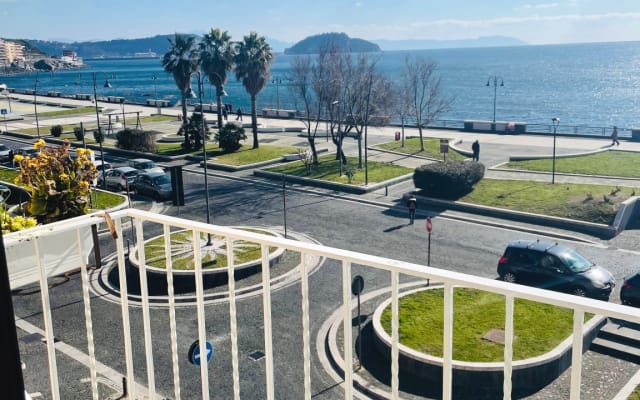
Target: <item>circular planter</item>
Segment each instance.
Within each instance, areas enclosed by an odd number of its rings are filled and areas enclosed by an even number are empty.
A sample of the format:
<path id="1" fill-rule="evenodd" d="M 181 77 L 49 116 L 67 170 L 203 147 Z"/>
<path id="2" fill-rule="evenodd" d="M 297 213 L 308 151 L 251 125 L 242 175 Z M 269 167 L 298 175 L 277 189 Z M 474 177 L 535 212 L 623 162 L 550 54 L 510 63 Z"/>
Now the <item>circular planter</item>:
<path id="1" fill-rule="evenodd" d="M 245 275 L 254 271 L 261 266 L 261 258 L 235 265 L 234 270 L 236 274 Z M 203 269 L 202 274 L 209 277 L 226 277 L 228 270 L 226 267 Z M 131 251 L 129 257 L 129 261 L 134 268 L 139 268 L 140 264 L 138 253 L 138 247 L 134 247 Z M 270 253 L 268 258 L 270 266 L 277 262 L 284 252 L 284 248 L 276 248 L 276 250 Z M 174 277 L 193 277 L 195 271 L 191 269 L 189 270 L 182 270 L 172 269 Z M 145 265 L 145 269 L 147 273 L 162 275 L 166 275 L 166 269 Z M 270 233 L 274 236 L 281 237 L 279 233 L 258 228 L 250 228 L 250 229 Z M 206 239 L 200 239 L 202 248 L 206 247 Z M 144 241 L 147 243 L 159 237 L 163 237 L 160 235 Z M 233 227 L 237 229 L 248 229 L 247 227 Z M 171 234 L 178 233 L 184 231 L 176 231 Z"/>
<path id="2" fill-rule="evenodd" d="M 571 355 L 572 339 L 571 335 L 549 352 L 539 356 L 521 360 L 514 360 L 512 364 L 512 379 L 513 395 L 519 397 L 528 395 L 536 392 L 554 380 L 571 365 Z M 454 394 L 469 393 L 470 387 L 479 398 L 501 398 L 503 388 L 504 362 L 471 362 L 452 360 Z M 419 378 L 429 385 L 436 386 L 442 386 L 442 372 L 443 359 L 416 351 L 399 343 L 399 365 L 402 372 Z M 378 306 L 373 316 L 374 341 L 376 349 L 389 361 L 391 357 L 391 338 L 382 327 L 380 319 L 383 312 L 391 302 L 390 297 Z M 606 323 L 606 318 L 595 316 L 585 323 L 583 333 L 583 350 L 586 351 L 602 326 Z M 402 293 L 401 297 L 423 290 L 436 289 L 434 288 L 422 288 Z"/>

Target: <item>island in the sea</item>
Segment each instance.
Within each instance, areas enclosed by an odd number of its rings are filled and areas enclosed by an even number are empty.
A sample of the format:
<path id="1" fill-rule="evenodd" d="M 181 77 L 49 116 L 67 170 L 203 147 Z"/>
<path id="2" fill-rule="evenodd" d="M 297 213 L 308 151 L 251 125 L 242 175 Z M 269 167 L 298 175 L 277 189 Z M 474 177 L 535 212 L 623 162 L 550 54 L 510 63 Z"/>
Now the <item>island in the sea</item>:
<path id="1" fill-rule="evenodd" d="M 357 53 L 378 52 L 382 51 L 377 44 L 358 38 L 350 38 L 346 33 L 324 33 L 317 35 L 309 36 L 289 48 L 285 49 L 284 53 L 290 55 L 313 54 L 319 53 L 321 48 L 329 46 L 335 47 L 340 52 L 352 52 Z"/>

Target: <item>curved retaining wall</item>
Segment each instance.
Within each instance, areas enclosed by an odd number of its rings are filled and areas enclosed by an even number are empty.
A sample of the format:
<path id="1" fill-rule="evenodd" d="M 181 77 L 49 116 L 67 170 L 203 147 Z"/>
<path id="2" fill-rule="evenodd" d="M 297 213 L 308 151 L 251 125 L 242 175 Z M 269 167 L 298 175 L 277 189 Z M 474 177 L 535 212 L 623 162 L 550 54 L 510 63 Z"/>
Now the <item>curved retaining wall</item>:
<path id="1" fill-rule="evenodd" d="M 570 336 L 553 350 L 543 355 L 529 359 L 513 361 L 512 372 L 512 396 L 519 397 L 529 395 L 538 391 L 558 377 L 571 365 L 572 346 L 572 337 Z M 463 398 L 471 392 L 478 398 L 502 398 L 503 388 L 504 362 L 479 363 L 458 361 L 454 360 L 452 364 L 453 372 L 453 390 L 455 398 Z M 422 353 L 400 344 L 399 349 L 399 366 L 401 371 L 423 380 L 428 386 L 440 386 L 442 382 L 442 358 Z M 389 361 L 391 358 L 391 339 L 381 326 L 380 319 L 382 312 L 391 303 L 390 298 L 378 306 L 373 316 L 374 344 L 378 352 Z M 600 329 L 607 322 L 605 317 L 595 316 L 585 324 L 583 334 L 583 350 L 587 351 Z M 402 293 L 403 296 L 422 290 L 430 290 L 424 288 Z"/>

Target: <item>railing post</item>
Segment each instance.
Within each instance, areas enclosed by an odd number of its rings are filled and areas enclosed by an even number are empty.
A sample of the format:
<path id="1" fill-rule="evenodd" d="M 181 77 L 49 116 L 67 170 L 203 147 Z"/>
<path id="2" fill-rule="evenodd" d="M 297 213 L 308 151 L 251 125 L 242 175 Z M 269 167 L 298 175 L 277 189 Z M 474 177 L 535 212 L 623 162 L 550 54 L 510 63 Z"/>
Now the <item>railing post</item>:
<path id="1" fill-rule="evenodd" d="M 4 349 L 5 355 L 4 377 L 3 398 L 14 399 L 24 398 L 25 391 L 23 377 L 21 367 L 20 354 L 18 342 L 12 301 L 8 268 L 2 232 L 0 229 L 0 324 L 2 324 L 2 328 L 0 328 L 0 348 Z"/>

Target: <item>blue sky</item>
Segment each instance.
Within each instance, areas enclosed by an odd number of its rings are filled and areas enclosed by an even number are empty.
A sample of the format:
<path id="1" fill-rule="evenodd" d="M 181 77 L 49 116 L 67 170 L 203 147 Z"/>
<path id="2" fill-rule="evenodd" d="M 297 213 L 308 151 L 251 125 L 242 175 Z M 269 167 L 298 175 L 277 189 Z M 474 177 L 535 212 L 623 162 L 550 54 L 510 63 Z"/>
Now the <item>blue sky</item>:
<path id="1" fill-rule="evenodd" d="M 149 37 L 157 34 L 188 33 L 200 34 L 215 26 L 230 31 L 233 38 L 238 38 L 253 30 L 271 39 L 294 42 L 311 35 L 326 32 L 344 32 L 351 36 L 370 40 L 383 39 L 462 39 L 499 35 L 515 37 L 531 44 L 543 44 L 640 40 L 640 0 L 559 0 L 555 1 L 457 0 L 444 1 L 416 0 L 270 0 L 183 0 L 177 1 L 155 0 L 0 0 L 0 37 L 68 41 L 102 40 Z"/>

